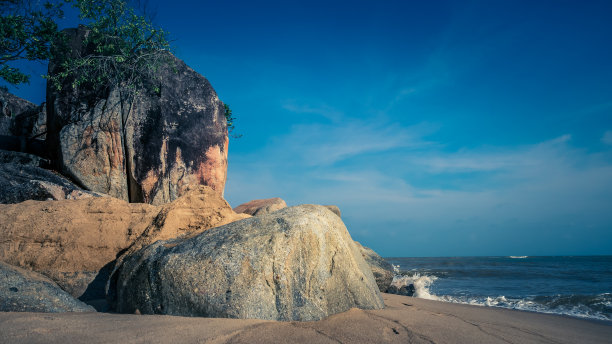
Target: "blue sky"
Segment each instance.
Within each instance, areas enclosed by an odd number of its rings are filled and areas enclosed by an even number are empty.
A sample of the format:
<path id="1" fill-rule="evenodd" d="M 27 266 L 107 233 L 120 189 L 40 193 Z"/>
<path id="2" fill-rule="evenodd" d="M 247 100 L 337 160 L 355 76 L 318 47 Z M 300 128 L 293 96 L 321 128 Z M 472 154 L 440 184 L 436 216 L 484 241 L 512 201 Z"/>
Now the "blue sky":
<path id="1" fill-rule="evenodd" d="M 291 205 L 310 203 L 338 205 L 352 237 L 386 256 L 551 255 L 612 254 L 612 10 L 611 1 L 243 1 L 177 1 L 151 1 L 157 23 L 172 34 L 177 56 L 209 79 L 224 102 L 230 104 L 237 118 L 237 131 L 245 136 L 230 142 L 228 179 L 225 196 L 232 206 L 257 198 L 281 197 Z M 37 103 L 44 98 L 43 84 L 36 80 L 14 92 Z"/>

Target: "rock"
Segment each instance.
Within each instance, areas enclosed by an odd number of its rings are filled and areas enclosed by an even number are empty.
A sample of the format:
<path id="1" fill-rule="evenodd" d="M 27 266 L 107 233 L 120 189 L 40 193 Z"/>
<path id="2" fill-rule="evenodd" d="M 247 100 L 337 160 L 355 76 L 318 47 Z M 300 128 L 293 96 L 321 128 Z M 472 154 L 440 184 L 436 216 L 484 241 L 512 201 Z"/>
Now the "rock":
<path id="1" fill-rule="evenodd" d="M 415 288 L 414 284 L 409 284 L 409 285 L 401 287 L 398 293 L 398 294 L 408 296 L 413 296 L 415 292 Z"/>
<path id="2" fill-rule="evenodd" d="M 85 300 L 93 293 L 104 298 L 105 276 L 98 276 L 103 268 L 113 262 L 119 252 L 128 248 L 140 235 L 156 215 L 156 207 L 144 204 L 129 204 L 124 201 L 109 197 L 94 198 L 51 202 L 27 201 L 17 204 L 0 205 L 0 260 L 24 268 L 41 273 L 52 279 L 73 296 Z M 108 275 L 110 265 L 101 273 Z M 96 285 L 91 285 L 96 280 Z"/>
<path id="3" fill-rule="evenodd" d="M 392 294 L 402 295 L 407 296 L 414 296 L 415 290 L 414 284 L 408 284 L 410 285 L 405 285 L 398 288 L 398 286 L 394 285 L 390 285 L 387 290 L 386 292 Z"/>
<path id="4" fill-rule="evenodd" d="M 12 164 L 25 165 L 37 167 L 44 167 L 49 165 L 47 160 L 35 155 L 20 152 L 0 150 L 0 163 L 5 164 Z"/>
<path id="5" fill-rule="evenodd" d="M 382 258 L 376 252 L 371 249 L 367 247 L 362 246 L 359 242 L 355 242 L 355 243 L 366 262 L 369 266 L 376 280 L 378 287 L 381 292 L 386 292 L 393 280 L 394 275 L 393 266 Z"/>
<path id="6" fill-rule="evenodd" d="M 20 204 L 0 205 L 0 260 L 18 266 L 44 274 L 52 279 L 73 296 L 89 303 L 93 300 L 105 298 L 105 288 L 116 258 L 134 246 L 139 247 L 160 239 L 166 239 L 226 223 L 247 216 L 235 214 L 225 200 L 208 187 L 201 186 L 189 191 L 184 197 L 162 207 L 139 203 L 130 203 L 111 197 L 106 197 L 50 202 L 27 201 Z"/>
<path id="7" fill-rule="evenodd" d="M 46 105 L 44 104 L 40 106 L 28 109 L 15 116 L 15 118 L 11 126 L 11 131 L 14 136 L 24 136 L 28 138 L 37 138 L 43 140 L 46 138 Z"/>
<path id="8" fill-rule="evenodd" d="M 341 213 L 339 207 L 335 205 L 326 205 L 324 206 L 333 212 L 339 217 L 341 217 Z"/>
<path id="9" fill-rule="evenodd" d="M 100 196 L 98 194 L 83 190 L 58 174 L 48 170 L 38 167 L 47 165 L 46 160 L 33 155 L 23 153 L 15 152 L 0 151 L 0 203 L 6 204 L 11 203 L 19 203 L 28 200 L 49 200 L 80 199 Z"/>
<path id="10" fill-rule="evenodd" d="M 243 213 L 255 216 L 260 215 L 264 215 L 287 207 L 285 201 L 280 198 L 271 198 L 267 199 L 262 199 L 254 200 L 240 205 L 234 208 L 235 213 Z"/>
<path id="11" fill-rule="evenodd" d="M 283 209 L 267 215 L 253 217 L 208 230 L 190 238 L 159 241 L 136 252 L 126 258 L 118 273 L 117 290 L 117 310 L 124 313 L 163 314 L 190 316 L 269 319 L 274 320 L 315 320 L 356 307 L 367 309 L 382 309 L 384 305 L 373 276 L 341 220 L 329 210 L 321 206 L 302 205 Z"/>
<path id="12" fill-rule="evenodd" d="M 122 263 L 125 258 L 146 246 L 160 240 L 166 240 L 181 237 L 191 237 L 205 230 L 249 217 L 247 214 L 238 214 L 233 211 L 229 204 L 210 187 L 200 185 L 190 188 L 187 193 L 171 203 L 162 206 L 159 212 L 152 222 L 134 242 L 117 260 L 114 264 L 115 268 L 110 277 L 115 278 L 115 272 Z M 115 291 L 114 286 L 109 283 L 107 292 L 114 298 Z"/>
<path id="13" fill-rule="evenodd" d="M 222 196 L 226 180 L 228 137 L 223 104 L 206 78 L 196 72 L 174 56 L 168 55 L 169 63 L 158 70 L 156 78 L 163 81 L 160 86 L 157 79 L 145 80 L 146 87 L 138 91 L 133 99 L 117 89 L 105 90 L 94 90 L 85 87 L 75 90 L 68 85 L 58 92 L 48 85 L 47 98 L 48 129 L 47 140 L 52 151 L 52 158 L 58 161 L 58 167 L 88 189 L 133 202 L 143 202 L 157 205 L 167 203 L 183 195 L 191 185 L 208 185 Z M 74 53 L 88 54 L 81 41 L 89 33 L 85 27 L 66 30 Z M 52 60 L 49 65 L 50 73 L 59 68 Z"/>
<path id="14" fill-rule="evenodd" d="M 18 97 L 1 88 L 0 89 L 0 135 L 13 135 L 11 128 L 16 116 L 25 111 L 36 107 L 33 103 Z"/>
<path id="15" fill-rule="evenodd" d="M 0 261 L 0 311 L 9 312 L 93 312 L 95 309 L 76 299 L 61 289 L 51 280 L 37 273 L 12 266 Z"/>

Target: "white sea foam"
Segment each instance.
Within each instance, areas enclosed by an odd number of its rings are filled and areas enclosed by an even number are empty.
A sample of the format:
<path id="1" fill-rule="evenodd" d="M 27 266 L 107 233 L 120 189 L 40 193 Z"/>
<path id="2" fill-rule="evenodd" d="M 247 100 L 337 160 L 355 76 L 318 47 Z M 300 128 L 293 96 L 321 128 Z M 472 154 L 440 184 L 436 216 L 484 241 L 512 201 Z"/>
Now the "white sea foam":
<path id="1" fill-rule="evenodd" d="M 529 257 L 527 256 L 509 256 L 509 258 L 516 259 L 524 259 Z"/>
<path id="2" fill-rule="evenodd" d="M 565 315 L 584 318 L 603 320 L 612 320 L 609 316 L 601 312 L 595 310 L 583 304 L 567 304 L 555 305 L 554 299 L 547 304 L 535 301 L 529 298 L 521 299 L 511 299 L 504 296 L 492 297 L 456 297 L 443 295 L 435 298 L 440 301 L 481 306 L 496 307 L 536 312 L 543 313 Z"/>
<path id="3" fill-rule="evenodd" d="M 438 298 L 430 292 L 429 288 L 437 278 L 436 276 L 420 275 L 418 272 L 413 275 L 396 275 L 391 283 L 399 289 L 404 286 L 413 285 L 415 289 L 414 296 L 420 298 L 434 300 L 438 300 Z"/>
<path id="4" fill-rule="evenodd" d="M 592 307 L 599 305 L 610 308 L 612 301 L 612 295 L 608 293 L 601 294 L 596 296 L 592 300 L 587 302 L 591 307 L 573 300 L 571 296 L 563 296 L 559 295 L 546 297 L 540 300 L 532 297 L 522 298 L 508 298 L 502 295 L 496 297 L 486 296 L 481 297 L 471 296 L 461 296 L 435 295 L 431 292 L 430 288 L 439 277 L 416 273 L 404 275 L 396 274 L 393 280 L 392 284 L 399 289 L 402 287 L 412 284 L 415 288 L 414 297 L 433 300 L 481 306 L 496 307 L 529 311 L 544 313 L 566 315 L 577 317 L 612 321 L 609 315 L 609 311 L 600 311 Z"/>

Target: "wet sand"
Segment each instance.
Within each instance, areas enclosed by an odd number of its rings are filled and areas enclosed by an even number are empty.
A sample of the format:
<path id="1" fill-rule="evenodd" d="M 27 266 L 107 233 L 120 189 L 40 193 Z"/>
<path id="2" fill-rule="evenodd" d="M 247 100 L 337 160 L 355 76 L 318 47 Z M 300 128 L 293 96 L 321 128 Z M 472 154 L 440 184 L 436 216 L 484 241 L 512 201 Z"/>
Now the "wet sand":
<path id="1" fill-rule="evenodd" d="M 315 322 L 281 322 L 257 320 L 247 320 L 97 313 L 65 313 L 61 314 L 25 313 L 0 313 L 0 343 L 233 343 L 471 343 L 612 343 L 612 322 L 597 321 L 511 310 L 439 302 L 395 295 L 383 294 L 387 308 L 383 310 L 367 311 L 355 309 Z"/>

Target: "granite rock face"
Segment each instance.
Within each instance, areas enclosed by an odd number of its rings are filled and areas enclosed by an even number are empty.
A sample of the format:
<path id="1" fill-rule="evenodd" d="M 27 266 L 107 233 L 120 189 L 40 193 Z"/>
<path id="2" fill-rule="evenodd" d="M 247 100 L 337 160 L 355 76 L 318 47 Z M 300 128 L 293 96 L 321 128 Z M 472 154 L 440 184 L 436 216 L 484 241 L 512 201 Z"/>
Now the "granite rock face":
<path id="1" fill-rule="evenodd" d="M 144 314 L 169 314 L 173 315 L 307 321 L 315 320 L 356 307 L 367 309 L 382 309 L 384 304 L 372 274 L 340 218 L 324 207 L 312 205 L 303 205 L 280 210 L 271 214 L 253 217 L 208 230 L 191 238 L 159 241 L 136 252 L 126 258 L 120 269 L 117 284 L 117 311 L 132 313 L 138 311 Z"/>
<path id="2" fill-rule="evenodd" d="M 199 186 L 175 201 L 162 207 L 139 203 L 130 203 L 111 197 L 103 197 L 52 202 L 27 201 L 17 204 L 0 205 L 0 261 L 41 273 L 54 280 L 63 289 L 83 301 L 105 299 L 105 289 L 116 258 L 133 247 L 139 248 L 157 240 L 172 238 L 203 230 L 240 219 L 247 215 L 235 214 L 225 200 L 208 187 Z"/>
<path id="3" fill-rule="evenodd" d="M 44 104 L 40 106 L 30 108 L 16 115 L 14 120 L 11 124 L 11 129 L 12 135 L 19 136 L 23 136 L 30 139 L 36 138 L 42 140 L 46 139 L 46 105 Z"/>
<path id="4" fill-rule="evenodd" d="M 0 203 L 6 204 L 11 203 L 19 203 L 28 200 L 52 200 L 75 199 L 97 197 L 98 195 L 80 188 L 61 176 L 48 170 L 41 168 L 47 164 L 46 160 L 36 156 L 24 153 L 16 152 L 12 152 L 0 150 Z"/>
<path id="5" fill-rule="evenodd" d="M 0 88 L 0 135 L 14 135 L 11 129 L 16 116 L 27 110 L 30 110 L 36 107 L 36 105 L 28 101 L 18 97 Z"/>
<path id="6" fill-rule="evenodd" d="M 19 268 L 0 261 L 0 311 L 10 312 L 93 312 L 95 309 L 76 299 L 61 289 L 51 280 L 37 273 Z"/>
<path id="7" fill-rule="evenodd" d="M 211 188 L 201 185 L 189 188 L 185 195 L 170 203 L 159 207 L 158 213 L 149 225 L 127 250 L 123 251 L 113 265 L 113 270 L 109 279 L 106 292 L 111 300 L 115 299 L 116 288 L 115 290 L 116 272 L 124 260 L 132 254 L 156 241 L 172 239 L 179 237 L 184 238 L 191 237 L 203 231 L 242 219 L 250 217 L 246 214 L 238 214 L 233 211 L 228 203 Z"/>
<path id="8" fill-rule="evenodd" d="M 222 196 L 226 180 L 228 137 L 223 104 L 206 78 L 196 72 L 174 56 L 168 55 L 168 64 L 161 67 L 157 74 L 161 84 L 154 80 L 145 80 L 145 87 L 131 97 L 118 89 L 94 90 L 87 88 L 73 90 L 68 84 L 58 92 L 48 85 L 47 96 L 48 131 L 47 140 L 52 151 L 51 158 L 58 161 L 58 168 L 67 173 L 88 189 L 133 202 L 143 202 L 157 205 L 167 203 L 183 195 L 191 185 L 208 185 Z M 88 32 L 87 28 L 67 29 L 73 53 L 88 54 L 88 47 L 84 47 L 82 43 Z M 52 73 L 58 67 L 51 61 L 49 68 Z"/>
<path id="9" fill-rule="evenodd" d="M 109 197 L 99 197 L 86 199 L 49 202 L 27 201 L 17 204 L 0 205 L 0 259 L 10 264 L 38 272 L 52 279 L 63 289 L 75 297 L 87 300 L 93 291 L 103 298 L 106 280 L 103 276 L 97 277 L 105 266 L 113 262 L 119 252 L 128 248 L 146 228 L 156 214 L 154 206 L 143 204 L 129 204 L 124 201 Z M 109 266 L 102 273 L 108 275 Z M 96 280 L 96 285 L 89 286 Z"/>
<path id="10" fill-rule="evenodd" d="M 387 292 L 388 289 L 393 281 L 394 273 L 392 265 L 386 261 L 370 248 L 362 246 L 359 242 L 355 242 L 355 243 L 366 262 L 369 266 L 376 280 L 378 287 L 381 292 Z"/>
<path id="11" fill-rule="evenodd" d="M 287 207 L 285 201 L 278 197 L 276 198 L 263 199 L 253 200 L 242 204 L 234 208 L 234 212 L 248 214 L 253 216 L 264 215 Z"/>

